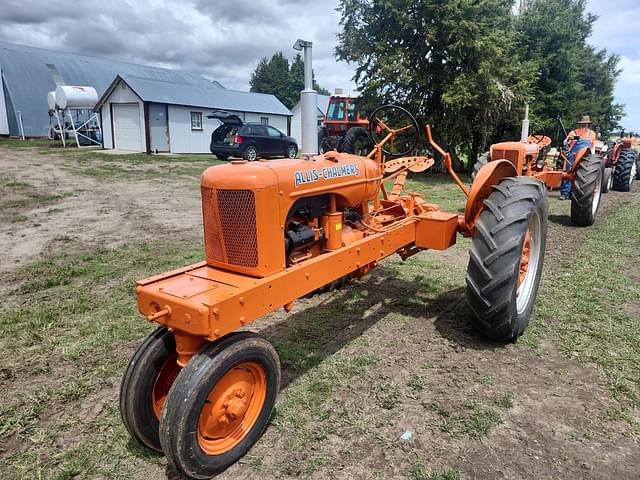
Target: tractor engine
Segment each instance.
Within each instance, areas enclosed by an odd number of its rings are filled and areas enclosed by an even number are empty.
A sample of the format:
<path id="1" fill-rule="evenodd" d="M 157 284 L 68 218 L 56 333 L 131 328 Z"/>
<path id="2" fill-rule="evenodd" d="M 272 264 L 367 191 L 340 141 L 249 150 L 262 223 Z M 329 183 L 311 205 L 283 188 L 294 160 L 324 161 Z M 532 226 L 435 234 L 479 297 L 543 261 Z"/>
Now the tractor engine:
<path id="1" fill-rule="evenodd" d="M 207 263 L 211 266 L 256 277 L 264 277 L 279 272 L 290 266 L 328 251 L 335 250 L 363 236 L 363 233 L 343 224 L 345 215 L 358 217 L 366 213 L 369 201 L 375 196 L 382 178 L 381 171 L 375 161 L 354 155 L 332 153 L 325 156 L 319 155 L 310 160 L 295 159 L 287 160 L 233 161 L 228 164 L 208 168 L 202 175 L 201 183 L 205 254 Z"/>

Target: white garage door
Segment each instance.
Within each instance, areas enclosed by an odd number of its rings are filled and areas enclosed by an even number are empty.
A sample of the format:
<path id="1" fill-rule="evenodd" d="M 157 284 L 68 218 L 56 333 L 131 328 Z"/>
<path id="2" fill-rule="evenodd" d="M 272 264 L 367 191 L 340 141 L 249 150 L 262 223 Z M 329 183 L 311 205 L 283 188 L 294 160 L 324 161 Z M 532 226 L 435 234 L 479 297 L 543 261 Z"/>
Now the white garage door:
<path id="1" fill-rule="evenodd" d="M 140 152 L 145 150 L 142 146 L 142 133 L 140 122 L 140 113 L 138 104 L 113 104 L 115 149 L 130 150 Z"/>

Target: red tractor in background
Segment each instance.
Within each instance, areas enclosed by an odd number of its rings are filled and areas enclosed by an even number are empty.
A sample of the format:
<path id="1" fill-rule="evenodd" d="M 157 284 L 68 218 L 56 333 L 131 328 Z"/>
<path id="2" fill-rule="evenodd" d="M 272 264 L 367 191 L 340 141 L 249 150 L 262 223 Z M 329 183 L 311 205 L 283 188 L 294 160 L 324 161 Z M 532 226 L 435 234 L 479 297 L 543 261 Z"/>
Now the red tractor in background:
<path id="1" fill-rule="evenodd" d="M 605 158 L 605 172 L 603 182 L 603 192 L 607 192 L 611 189 L 616 191 L 625 192 L 629 192 L 633 181 L 640 178 L 640 169 L 638 165 L 638 153 L 635 149 L 636 143 L 636 139 L 632 133 L 626 134 L 623 129 L 619 138 L 608 147 Z"/>
<path id="2" fill-rule="evenodd" d="M 319 152 L 323 153 L 334 150 L 341 152 L 351 153 L 355 153 L 355 144 L 358 139 L 368 135 L 367 129 L 369 125 L 369 120 L 358 110 L 357 105 L 358 99 L 353 97 L 338 95 L 332 95 L 330 99 L 324 119 L 318 133 L 318 140 Z"/>

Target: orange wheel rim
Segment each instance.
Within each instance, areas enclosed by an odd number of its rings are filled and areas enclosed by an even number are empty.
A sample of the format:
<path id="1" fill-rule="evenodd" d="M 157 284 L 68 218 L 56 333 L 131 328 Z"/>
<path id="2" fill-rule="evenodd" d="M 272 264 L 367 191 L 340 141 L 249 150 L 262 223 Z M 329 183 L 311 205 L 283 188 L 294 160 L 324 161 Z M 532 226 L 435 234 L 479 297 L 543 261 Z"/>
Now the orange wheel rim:
<path id="1" fill-rule="evenodd" d="M 173 352 L 167 359 L 163 365 L 153 387 L 151 400 L 153 412 L 159 421 L 165 401 L 171 386 L 182 369 L 177 363 L 177 354 Z"/>
<path id="2" fill-rule="evenodd" d="M 245 362 L 234 367 L 226 373 L 214 386 L 208 395 L 199 417 L 198 428 L 198 442 L 203 451 L 209 455 L 220 455 L 234 448 L 247 434 L 255 424 L 262 411 L 265 402 L 267 390 L 266 374 L 264 368 L 256 362 Z"/>
<path id="3" fill-rule="evenodd" d="M 531 237 L 530 230 L 527 230 L 524 241 L 520 262 L 519 268 L 518 285 L 522 284 L 526 276 L 529 266 L 531 254 Z"/>

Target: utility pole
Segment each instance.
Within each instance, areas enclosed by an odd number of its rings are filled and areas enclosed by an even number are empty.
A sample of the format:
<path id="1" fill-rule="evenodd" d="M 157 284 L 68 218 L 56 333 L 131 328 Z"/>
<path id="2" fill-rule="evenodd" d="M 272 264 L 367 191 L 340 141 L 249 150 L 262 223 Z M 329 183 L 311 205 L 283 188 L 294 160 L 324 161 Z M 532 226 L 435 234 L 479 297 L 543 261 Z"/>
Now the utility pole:
<path id="1" fill-rule="evenodd" d="M 301 114 L 302 118 L 301 133 L 301 153 L 309 155 L 314 155 L 318 153 L 317 111 L 317 94 L 313 87 L 312 52 L 312 42 L 298 39 L 292 47 L 296 50 L 304 52 L 304 89 L 301 93 Z"/>

